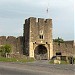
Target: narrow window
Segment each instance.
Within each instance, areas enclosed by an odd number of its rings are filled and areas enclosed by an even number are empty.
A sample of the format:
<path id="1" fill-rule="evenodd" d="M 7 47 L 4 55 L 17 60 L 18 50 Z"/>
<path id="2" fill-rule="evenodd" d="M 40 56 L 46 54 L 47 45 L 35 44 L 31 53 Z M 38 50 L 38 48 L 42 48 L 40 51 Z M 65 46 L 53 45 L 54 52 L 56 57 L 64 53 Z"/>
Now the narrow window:
<path id="1" fill-rule="evenodd" d="M 43 30 L 40 30 L 39 33 L 39 38 L 41 39 L 45 38 L 43 36 Z"/>
<path id="2" fill-rule="evenodd" d="M 39 37 L 41 40 L 41 35 Z"/>
<path id="3" fill-rule="evenodd" d="M 43 39 L 43 35 L 40 35 L 39 38 L 42 39 Z"/>
<path id="4" fill-rule="evenodd" d="M 42 40 L 43 39 L 43 35 L 41 35 Z"/>

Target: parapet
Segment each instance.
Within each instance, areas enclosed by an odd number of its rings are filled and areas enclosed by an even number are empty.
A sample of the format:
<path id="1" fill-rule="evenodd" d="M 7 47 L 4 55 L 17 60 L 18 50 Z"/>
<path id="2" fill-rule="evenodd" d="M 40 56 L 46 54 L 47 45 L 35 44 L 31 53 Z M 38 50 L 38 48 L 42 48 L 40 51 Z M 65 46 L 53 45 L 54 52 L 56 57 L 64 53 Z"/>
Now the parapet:
<path id="1" fill-rule="evenodd" d="M 0 36 L 0 45 L 6 44 L 6 36 Z"/>
<path id="2" fill-rule="evenodd" d="M 18 38 L 17 36 L 17 41 L 20 41 L 22 44 L 23 40 L 23 36 L 19 36 Z"/>
<path id="3" fill-rule="evenodd" d="M 51 28 L 52 26 L 52 19 L 48 19 L 40 18 L 31 17 L 25 20 L 25 22 L 26 26 L 29 22 L 30 25 L 35 25 L 33 24 L 37 25 L 38 22 L 38 25 L 50 25 Z"/>
<path id="4" fill-rule="evenodd" d="M 0 39 L 6 39 L 6 36 L 0 36 Z"/>
<path id="5" fill-rule="evenodd" d="M 16 37 L 12 36 L 8 36 L 7 39 L 16 39 Z"/>

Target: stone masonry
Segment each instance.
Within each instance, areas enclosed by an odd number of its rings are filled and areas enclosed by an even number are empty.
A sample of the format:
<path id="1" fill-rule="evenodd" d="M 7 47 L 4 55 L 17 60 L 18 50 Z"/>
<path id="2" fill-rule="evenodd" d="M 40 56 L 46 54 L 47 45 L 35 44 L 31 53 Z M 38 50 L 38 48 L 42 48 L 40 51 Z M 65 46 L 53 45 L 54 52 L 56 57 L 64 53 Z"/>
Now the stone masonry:
<path id="1" fill-rule="evenodd" d="M 11 36 L 7 36 L 9 37 L 4 36 L 0 36 L 0 46 L 5 45 L 6 45 L 6 44 L 11 46 L 12 51 L 11 54 L 14 54 L 19 53 L 23 54 L 23 50 L 22 52 L 23 48 L 22 46 L 23 46 L 22 42 L 23 44 L 23 37 L 22 36 L 15 38 L 17 37 Z"/>
<path id="2" fill-rule="evenodd" d="M 25 20 L 24 29 L 24 51 L 26 55 L 27 53 L 29 57 L 31 57 L 35 58 L 35 57 L 39 59 L 40 59 L 41 56 L 41 59 L 51 59 L 53 56 L 53 48 L 52 33 L 52 19 L 48 19 L 38 18 L 38 22 L 36 19 L 37 18 L 31 17 L 30 18 Z M 47 52 L 43 54 L 42 52 L 41 52 L 43 48 L 44 50 L 45 48 L 45 52 L 47 48 Z M 41 50 L 40 52 L 42 53 L 39 53 L 40 48 Z M 38 51 L 35 51 L 36 50 Z M 35 53 L 36 52 L 38 53 Z"/>
<path id="3" fill-rule="evenodd" d="M 53 55 L 56 56 L 56 53 L 60 52 L 62 56 L 74 56 L 75 58 L 75 51 L 74 46 L 75 48 L 74 43 L 74 41 L 64 41 L 64 43 L 60 43 L 60 47 L 57 42 L 53 42 Z"/>
<path id="4" fill-rule="evenodd" d="M 25 23 L 23 28 L 24 32 L 23 30 L 23 36 L 16 37 L 12 36 L 7 36 L 9 37 L 4 36 L 0 36 L 0 46 L 7 44 L 11 46 L 12 50 L 11 54 L 15 54 L 18 53 L 22 55 L 26 55 L 33 58 L 38 59 L 51 59 L 54 55 L 55 57 L 57 53 L 60 52 L 62 56 L 74 56 L 75 58 L 75 49 L 74 40 L 72 41 L 64 41 L 64 43 L 60 43 L 60 47 L 57 42 L 53 42 L 52 35 L 52 19 L 47 19 L 39 18 L 37 19 L 33 17 L 31 17 L 27 19 L 26 18 Z"/>

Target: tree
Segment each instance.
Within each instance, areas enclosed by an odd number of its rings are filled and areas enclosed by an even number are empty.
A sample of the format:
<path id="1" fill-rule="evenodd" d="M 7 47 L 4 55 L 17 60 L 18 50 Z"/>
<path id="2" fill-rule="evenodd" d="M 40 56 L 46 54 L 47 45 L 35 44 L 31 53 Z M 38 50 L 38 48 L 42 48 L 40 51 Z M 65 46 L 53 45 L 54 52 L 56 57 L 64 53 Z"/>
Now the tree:
<path id="1" fill-rule="evenodd" d="M 54 39 L 53 41 L 58 43 L 59 47 L 60 45 L 60 43 L 64 43 L 64 40 L 63 39 L 58 37 L 58 39 Z"/>
<path id="2" fill-rule="evenodd" d="M 63 39 L 58 37 L 59 38 L 52 40 L 55 42 L 57 42 L 58 46 L 58 47 L 56 51 L 56 52 L 59 56 L 60 53 L 61 56 L 61 50 L 60 43 L 64 43 L 64 40 Z"/>
<path id="3" fill-rule="evenodd" d="M 9 45 L 4 45 L 0 47 L 0 52 L 3 57 L 6 57 L 6 54 L 9 54 L 11 51 L 11 46 Z"/>

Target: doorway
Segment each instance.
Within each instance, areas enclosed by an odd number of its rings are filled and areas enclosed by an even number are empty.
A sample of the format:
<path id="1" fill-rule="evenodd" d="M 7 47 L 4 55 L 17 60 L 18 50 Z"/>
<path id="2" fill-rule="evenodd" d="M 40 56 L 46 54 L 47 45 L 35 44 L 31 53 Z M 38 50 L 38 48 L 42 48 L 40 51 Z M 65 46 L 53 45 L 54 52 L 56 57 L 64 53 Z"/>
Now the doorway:
<path id="1" fill-rule="evenodd" d="M 39 45 L 35 48 L 34 53 L 35 59 L 40 60 L 46 60 L 47 58 L 47 48 L 43 45 Z"/>

